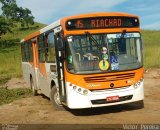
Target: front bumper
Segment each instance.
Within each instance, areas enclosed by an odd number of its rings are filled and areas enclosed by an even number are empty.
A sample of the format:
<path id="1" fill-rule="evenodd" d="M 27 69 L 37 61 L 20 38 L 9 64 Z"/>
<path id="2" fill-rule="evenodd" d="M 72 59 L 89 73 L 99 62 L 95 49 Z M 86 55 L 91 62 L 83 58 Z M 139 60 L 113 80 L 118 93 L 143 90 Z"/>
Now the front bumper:
<path id="1" fill-rule="evenodd" d="M 124 88 L 112 89 L 96 91 L 88 91 L 90 92 L 86 95 L 79 93 L 73 89 L 74 88 L 68 85 L 71 83 L 66 83 L 67 101 L 67 106 L 72 109 L 88 108 L 97 107 L 109 106 L 128 103 L 139 101 L 144 99 L 144 91 L 143 82 L 136 88 L 133 87 L 135 86 L 129 86 Z M 120 98 L 120 100 L 115 102 L 108 102 L 107 103 L 106 98 L 109 97 L 112 96 L 119 96 Z"/>

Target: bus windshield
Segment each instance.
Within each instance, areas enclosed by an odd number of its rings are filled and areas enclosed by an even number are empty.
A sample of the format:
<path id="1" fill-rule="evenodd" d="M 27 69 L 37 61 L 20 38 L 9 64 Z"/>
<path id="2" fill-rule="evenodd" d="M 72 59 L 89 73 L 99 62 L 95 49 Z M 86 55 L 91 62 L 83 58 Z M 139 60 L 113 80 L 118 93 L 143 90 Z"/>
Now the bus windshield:
<path id="1" fill-rule="evenodd" d="M 93 73 L 108 72 L 119 71 L 135 69 L 142 67 L 142 45 L 141 38 L 139 33 L 129 33 L 121 34 L 123 33 L 107 34 L 89 34 L 87 33 L 83 35 L 77 35 L 69 36 L 67 37 L 66 50 L 66 57 L 67 69 L 72 73 L 82 74 Z"/>

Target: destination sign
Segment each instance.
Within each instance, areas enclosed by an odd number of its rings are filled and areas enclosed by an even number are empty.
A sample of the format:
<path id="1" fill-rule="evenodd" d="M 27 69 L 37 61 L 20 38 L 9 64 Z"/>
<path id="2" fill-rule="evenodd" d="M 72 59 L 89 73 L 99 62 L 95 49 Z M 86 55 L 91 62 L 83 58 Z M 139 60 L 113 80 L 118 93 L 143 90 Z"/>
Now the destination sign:
<path id="1" fill-rule="evenodd" d="M 86 18 L 76 19 L 68 20 L 66 23 L 66 29 L 69 30 L 76 30 L 93 29 L 97 29 L 114 28 L 128 28 L 139 27 L 139 22 L 138 18 L 134 17 L 95 17 L 91 18 Z"/>

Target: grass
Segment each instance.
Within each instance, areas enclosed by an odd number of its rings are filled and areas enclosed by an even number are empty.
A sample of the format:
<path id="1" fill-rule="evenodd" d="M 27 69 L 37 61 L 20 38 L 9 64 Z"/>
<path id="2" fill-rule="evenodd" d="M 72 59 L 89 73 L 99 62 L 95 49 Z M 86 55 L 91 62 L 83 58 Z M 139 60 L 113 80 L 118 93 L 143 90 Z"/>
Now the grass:
<path id="1" fill-rule="evenodd" d="M 18 42 L 23 38 L 32 33 L 44 27 L 45 25 L 46 27 L 46 25 L 39 23 L 35 23 L 35 24 L 31 26 L 28 28 L 21 28 L 20 24 L 16 24 L 16 27 L 12 29 L 12 32 L 14 33 L 7 33 L 7 34 L 2 36 L 1 40 L 4 41 L 13 40 L 17 40 Z"/>
<path id="2" fill-rule="evenodd" d="M 32 95 L 32 91 L 29 89 L 25 88 L 21 88 L 11 89 L 12 90 L 4 88 L 0 88 L 0 105 L 5 104 L 7 104 L 13 102 L 15 100 L 31 96 Z"/>
<path id="3" fill-rule="evenodd" d="M 154 31 L 142 30 L 141 32 L 144 44 L 144 67 L 147 68 L 160 68 L 160 31 Z"/>
<path id="4" fill-rule="evenodd" d="M 22 75 L 21 64 L 20 62 L 21 60 L 20 47 L 18 46 L 13 46 L 12 48 L 8 48 L 0 49 L 0 79 L 5 79 L 6 76 L 6 78 L 15 77 L 20 77 Z"/>
<path id="5" fill-rule="evenodd" d="M 21 25 L 17 24 L 17 27 L 13 28 L 13 33 L 8 33 L 5 35 L 1 37 L 0 42 L 0 85 L 6 83 L 10 78 L 15 77 L 20 77 L 22 76 L 21 61 L 21 53 L 20 44 L 20 40 L 26 36 L 45 26 L 44 24 L 36 23 L 28 29 L 24 28 L 20 28 L 20 26 Z"/>

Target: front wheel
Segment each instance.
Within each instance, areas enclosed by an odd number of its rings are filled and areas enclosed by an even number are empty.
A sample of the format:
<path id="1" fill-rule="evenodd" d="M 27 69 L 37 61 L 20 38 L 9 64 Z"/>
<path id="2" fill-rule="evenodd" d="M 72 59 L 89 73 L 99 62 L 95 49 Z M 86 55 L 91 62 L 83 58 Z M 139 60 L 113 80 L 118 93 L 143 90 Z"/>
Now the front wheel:
<path id="1" fill-rule="evenodd" d="M 138 101 L 127 104 L 127 106 L 132 108 L 135 109 L 140 109 L 144 108 L 144 102 L 145 101 L 142 100 Z"/>
<path id="2" fill-rule="evenodd" d="M 62 110 L 60 111 L 64 110 L 65 110 L 65 109 L 62 104 L 60 100 L 59 92 L 58 91 L 56 87 L 57 86 L 53 86 L 51 90 L 51 94 L 50 99 L 53 106 L 56 110 Z"/>
<path id="3" fill-rule="evenodd" d="M 142 100 L 138 101 L 133 103 L 134 107 L 136 107 L 138 109 L 144 108 L 144 101 Z"/>

